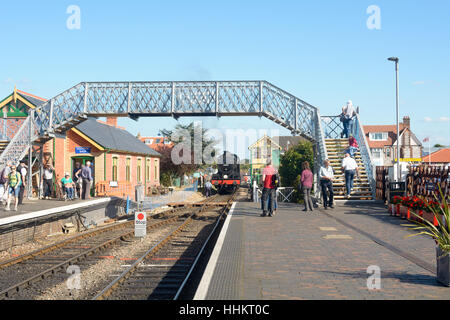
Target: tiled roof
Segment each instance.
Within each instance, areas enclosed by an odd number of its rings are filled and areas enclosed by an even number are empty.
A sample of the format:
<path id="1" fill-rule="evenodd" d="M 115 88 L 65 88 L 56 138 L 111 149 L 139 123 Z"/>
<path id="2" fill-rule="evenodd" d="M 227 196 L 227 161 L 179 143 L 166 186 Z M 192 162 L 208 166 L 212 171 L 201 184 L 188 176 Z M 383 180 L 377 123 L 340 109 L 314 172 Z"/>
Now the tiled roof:
<path id="1" fill-rule="evenodd" d="M 382 148 L 386 146 L 392 146 L 397 137 L 397 125 L 365 125 L 363 127 L 366 137 L 368 143 L 370 148 Z M 388 136 L 387 140 L 381 141 L 371 141 L 369 138 L 369 133 L 381 133 L 383 132 L 387 132 Z M 403 123 L 399 123 L 399 129 L 401 134 L 405 127 Z"/>
<path id="2" fill-rule="evenodd" d="M 98 122 L 93 118 L 89 118 L 75 127 L 77 129 L 103 147 L 109 149 L 117 151 L 128 152 L 136 154 L 141 154 L 159 157 L 162 156 L 130 133 L 128 131 Z"/>
<path id="3" fill-rule="evenodd" d="M 444 148 L 446 149 L 442 149 L 428 155 L 423 158 L 423 162 L 426 163 L 430 162 L 433 163 L 450 163 L 450 148 Z M 431 157 L 431 162 L 430 160 Z"/>
<path id="4" fill-rule="evenodd" d="M 32 104 L 37 107 L 47 101 L 46 99 L 42 98 L 26 92 L 19 90 L 17 90 L 17 93 L 22 97 Z"/>

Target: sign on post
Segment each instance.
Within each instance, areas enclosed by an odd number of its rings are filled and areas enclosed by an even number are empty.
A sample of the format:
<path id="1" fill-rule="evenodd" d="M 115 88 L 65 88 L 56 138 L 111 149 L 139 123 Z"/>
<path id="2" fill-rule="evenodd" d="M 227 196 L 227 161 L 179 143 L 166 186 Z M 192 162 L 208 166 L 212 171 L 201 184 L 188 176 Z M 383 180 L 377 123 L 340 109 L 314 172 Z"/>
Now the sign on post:
<path id="1" fill-rule="evenodd" d="M 136 212 L 135 215 L 135 237 L 145 237 L 146 235 L 146 229 L 147 225 L 146 212 Z"/>

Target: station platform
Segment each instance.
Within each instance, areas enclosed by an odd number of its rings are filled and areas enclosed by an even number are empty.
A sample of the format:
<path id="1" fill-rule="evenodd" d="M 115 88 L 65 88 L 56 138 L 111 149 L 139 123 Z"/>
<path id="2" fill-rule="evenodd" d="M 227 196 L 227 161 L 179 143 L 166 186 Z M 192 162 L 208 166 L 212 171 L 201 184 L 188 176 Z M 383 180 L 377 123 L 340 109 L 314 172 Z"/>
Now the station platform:
<path id="1" fill-rule="evenodd" d="M 18 206 L 18 211 L 10 210 L 12 211 L 6 211 L 3 205 L 0 209 L 0 226 L 36 218 L 43 217 L 53 214 L 77 209 L 87 208 L 93 206 L 110 202 L 112 198 L 102 198 L 96 199 L 92 198 L 88 200 L 58 201 L 60 200 L 28 200 L 24 199 L 23 204 Z"/>
<path id="2" fill-rule="evenodd" d="M 275 217 L 260 217 L 261 211 L 258 204 L 247 202 L 238 202 L 233 205 L 232 211 L 225 221 L 194 298 L 196 300 L 271 300 L 302 299 L 314 300 L 357 299 L 450 299 L 450 289 L 440 285 L 435 278 L 436 259 L 435 244 L 432 239 L 421 236 L 405 238 L 414 233 L 403 225 L 409 222 L 389 215 L 385 206 L 379 202 L 338 204 L 334 209 L 325 210 L 321 207 L 312 212 L 302 212 L 303 206 L 280 203 Z M 368 280 L 373 274 L 369 266 L 378 266 L 381 273 L 380 290 L 368 290 Z"/>

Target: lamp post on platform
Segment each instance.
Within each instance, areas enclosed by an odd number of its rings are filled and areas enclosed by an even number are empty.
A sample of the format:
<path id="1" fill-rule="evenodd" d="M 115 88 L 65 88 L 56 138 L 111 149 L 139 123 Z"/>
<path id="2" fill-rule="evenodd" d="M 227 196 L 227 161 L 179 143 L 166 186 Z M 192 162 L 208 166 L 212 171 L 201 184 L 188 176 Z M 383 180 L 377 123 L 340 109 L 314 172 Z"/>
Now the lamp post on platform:
<path id="1" fill-rule="evenodd" d="M 397 57 L 391 57 L 387 60 L 395 62 L 396 82 L 396 116 L 397 136 L 397 164 L 396 162 L 397 169 L 396 182 L 398 182 L 401 180 L 400 163 L 400 146 L 399 139 L 400 141 L 399 128 L 399 87 L 398 72 L 398 68 L 399 58 Z"/>

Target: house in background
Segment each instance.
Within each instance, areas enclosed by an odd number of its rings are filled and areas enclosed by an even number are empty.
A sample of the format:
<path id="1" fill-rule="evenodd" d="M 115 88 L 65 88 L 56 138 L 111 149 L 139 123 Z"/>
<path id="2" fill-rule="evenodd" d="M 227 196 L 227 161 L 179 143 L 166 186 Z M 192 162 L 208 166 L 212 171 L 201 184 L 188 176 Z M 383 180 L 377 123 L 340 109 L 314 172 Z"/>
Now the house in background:
<path id="1" fill-rule="evenodd" d="M 0 152 L 2 152 L 8 143 L 14 136 L 17 132 L 22 124 L 28 116 L 29 109 L 34 109 L 47 100 L 45 99 L 23 91 L 14 88 L 14 91 L 7 97 L 0 101 Z"/>
<path id="2" fill-rule="evenodd" d="M 437 166 L 446 168 L 450 166 L 450 148 L 444 148 L 434 152 L 429 155 L 426 155 L 423 159 L 423 164 L 431 164 L 431 166 Z"/>
<path id="3" fill-rule="evenodd" d="M 280 155 L 282 147 L 271 138 L 265 135 L 254 143 L 248 148 L 250 152 L 250 173 L 253 180 L 254 178 L 258 182 L 262 175 L 262 169 L 266 166 L 269 159 L 270 158 L 274 167 L 278 169 L 280 162 Z"/>
<path id="4" fill-rule="evenodd" d="M 148 146 L 154 150 L 158 151 L 161 147 L 165 145 L 169 145 L 171 146 L 174 144 L 170 142 L 168 138 L 164 137 L 142 137 L 139 133 L 137 137 L 137 138 Z"/>
<path id="5" fill-rule="evenodd" d="M 392 166 L 396 163 L 397 147 L 397 129 L 396 125 L 365 125 L 363 127 L 368 144 L 371 151 L 372 159 L 375 166 Z M 405 116 L 402 123 L 399 124 L 400 136 L 400 161 L 409 162 L 420 162 L 422 158 L 423 145 L 411 130 L 410 121 L 409 117 Z"/>

